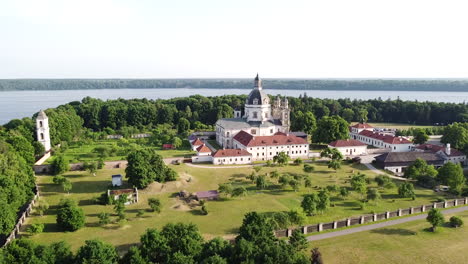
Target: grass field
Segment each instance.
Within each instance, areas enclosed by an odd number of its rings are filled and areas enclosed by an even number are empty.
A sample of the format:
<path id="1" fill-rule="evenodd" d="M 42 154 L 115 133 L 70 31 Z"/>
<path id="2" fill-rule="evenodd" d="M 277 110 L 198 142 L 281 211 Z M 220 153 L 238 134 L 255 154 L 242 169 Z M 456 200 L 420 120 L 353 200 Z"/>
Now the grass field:
<path id="1" fill-rule="evenodd" d="M 96 148 L 103 147 L 110 149 L 114 148 L 118 149 L 112 155 L 104 157 L 103 160 L 108 161 L 125 160 L 128 153 L 128 148 L 132 143 L 135 146 L 141 145 L 139 146 L 150 147 L 146 144 L 144 139 L 137 140 L 133 139 L 128 140 L 131 144 L 129 144 L 124 147 L 119 145 L 119 140 L 101 140 L 90 142 L 85 143 L 87 144 L 80 144 L 76 142 L 71 143 L 70 146 L 62 153 L 65 157 L 70 163 L 74 163 L 86 161 L 95 161 L 99 159 L 99 154 L 95 150 Z M 165 150 L 159 148 L 154 147 L 163 158 L 176 157 L 183 157 L 188 155 L 195 154 L 189 149 Z M 53 160 L 54 156 L 45 162 L 50 164 Z"/>
<path id="2" fill-rule="evenodd" d="M 402 224 L 374 230 L 357 233 L 344 236 L 316 241 L 309 244 L 309 248 L 319 247 L 325 263 L 344 263 L 348 264 L 359 263 L 410 263 L 414 264 L 425 263 L 445 263 L 458 264 L 468 263 L 468 226 L 458 228 L 440 227 L 435 234 L 426 230 L 430 225 L 424 220 L 419 220 Z M 464 212 L 457 214 L 468 224 L 468 212 Z M 447 222 L 450 216 L 445 217 Z"/>
<path id="3" fill-rule="evenodd" d="M 372 126 L 376 128 L 389 128 L 398 129 L 402 130 L 412 128 L 431 128 L 435 126 L 427 125 L 416 125 L 410 124 L 392 123 L 367 123 L 370 124 Z M 351 124 L 354 125 L 355 123 Z"/>
<path id="4" fill-rule="evenodd" d="M 197 225 L 206 238 L 211 238 L 215 236 L 233 237 L 242 222 L 243 217 L 247 212 L 254 211 L 262 212 L 285 211 L 300 207 L 303 195 L 314 191 L 316 187 L 307 189 L 302 187 L 297 193 L 290 188 L 282 189 L 274 183 L 268 190 L 260 191 L 245 177 L 254 171 L 250 167 L 231 169 L 207 169 L 190 167 L 184 164 L 171 166 L 179 173 L 181 180 L 164 184 L 154 183 L 146 189 L 140 191 L 140 203 L 127 206 L 126 210 L 128 221 L 120 224 L 114 224 L 104 227 L 99 227 L 97 215 L 102 212 L 113 213 L 113 207 L 93 204 L 92 199 L 106 191 L 110 182 L 110 175 L 125 172 L 121 169 L 100 170 L 95 177 L 86 172 L 70 172 L 65 175 L 73 182 L 73 189 L 69 195 L 64 193 L 59 186 L 52 184 L 52 176 L 39 176 L 37 180 L 43 198 L 50 204 L 51 208 L 44 216 L 35 216 L 28 219 L 28 224 L 35 223 L 44 223 L 46 227 L 44 233 L 30 237 L 34 240 L 42 242 L 51 242 L 61 240 L 65 240 L 72 244 L 74 249 L 83 244 L 84 240 L 98 237 L 115 245 L 122 249 L 126 249 L 130 244 L 138 242 L 140 236 L 147 228 L 160 227 L 169 222 L 190 222 Z M 398 198 L 396 189 L 382 191 L 382 200 L 377 203 L 370 202 L 364 210 L 359 209 L 359 194 L 352 193 L 344 200 L 333 194 L 332 202 L 333 206 L 323 214 L 308 217 L 307 223 L 316 223 L 340 219 L 372 212 L 381 212 L 430 203 L 442 196 L 427 189 L 416 189 L 417 198 L 415 201 Z M 175 197 L 175 193 L 181 190 L 186 190 L 190 192 L 217 189 L 219 184 L 229 182 L 236 186 L 245 186 L 249 193 L 246 197 L 222 199 L 218 201 L 210 201 L 206 204 L 209 214 L 205 216 L 200 214 L 200 206 L 192 209 L 185 203 Z M 74 232 L 65 233 L 57 231 L 55 223 L 56 206 L 61 198 L 65 197 L 75 199 L 83 209 L 87 217 L 86 222 L 86 227 Z M 343 165 L 341 169 L 335 172 L 327 168 L 326 164 L 317 162 L 315 166 L 315 171 L 309 174 L 312 180 L 313 186 L 325 186 L 333 184 L 349 186 L 346 182 L 354 172 L 360 171 L 372 178 L 374 174 L 362 165 Z M 139 209 L 148 209 L 147 201 L 149 197 L 159 197 L 163 204 L 162 212 L 158 214 L 147 212 L 143 218 L 136 218 L 136 214 Z M 281 173 L 298 173 L 303 174 L 302 167 L 294 166 L 284 167 L 263 167 L 260 174 L 277 170 Z"/>

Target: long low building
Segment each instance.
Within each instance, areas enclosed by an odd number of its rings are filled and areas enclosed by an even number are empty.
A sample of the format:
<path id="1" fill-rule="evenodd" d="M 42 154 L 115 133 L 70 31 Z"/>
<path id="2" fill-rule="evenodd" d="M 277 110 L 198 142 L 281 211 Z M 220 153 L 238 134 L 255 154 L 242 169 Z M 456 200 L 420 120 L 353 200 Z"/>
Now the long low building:
<path id="1" fill-rule="evenodd" d="M 244 149 L 221 149 L 216 151 L 213 155 L 213 164 L 219 165 L 228 164 L 250 164 L 252 161 L 252 154 L 247 151 Z"/>
<path id="2" fill-rule="evenodd" d="M 280 152 L 284 152 L 293 159 L 298 158 L 307 158 L 309 153 L 309 144 L 305 139 L 289 134 L 278 132 L 271 136 L 254 136 L 244 131 L 240 131 L 233 139 L 233 144 L 235 148 L 244 149 L 252 154 L 252 161 L 261 161 L 272 160 L 274 156 L 278 155 Z"/>
<path id="3" fill-rule="evenodd" d="M 338 140 L 331 142 L 328 146 L 328 147 L 337 149 L 344 156 L 354 156 L 363 155 L 367 154 L 367 145 L 357 140 L 353 139 L 347 139 L 345 140 Z"/>
<path id="4" fill-rule="evenodd" d="M 350 133 L 349 131 L 350 138 L 357 140 L 365 144 L 373 146 L 377 148 L 383 148 L 389 151 L 394 152 L 408 152 L 413 150 L 414 144 L 409 140 L 403 137 L 399 137 L 388 134 L 373 131 L 373 127 L 367 124 L 360 123 L 350 127 Z"/>
<path id="5" fill-rule="evenodd" d="M 443 158 L 444 158 L 445 162 L 451 162 L 457 164 L 461 164 L 462 166 L 466 166 L 467 161 L 466 156 L 465 154 L 458 150 L 453 148 L 452 149 L 449 143 L 445 146 L 436 145 L 432 144 L 422 144 L 416 147 L 415 146 L 415 151 L 420 152 L 428 152 L 435 153 L 439 155 Z"/>
<path id="6" fill-rule="evenodd" d="M 407 167 L 414 163 L 418 158 L 426 161 L 428 165 L 433 165 L 437 168 L 443 166 L 446 162 L 444 158 L 436 153 L 428 152 L 418 152 L 414 151 L 412 152 L 389 152 L 375 157 L 377 164 L 382 168 L 390 171 L 397 174 L 403 174 Z"/>

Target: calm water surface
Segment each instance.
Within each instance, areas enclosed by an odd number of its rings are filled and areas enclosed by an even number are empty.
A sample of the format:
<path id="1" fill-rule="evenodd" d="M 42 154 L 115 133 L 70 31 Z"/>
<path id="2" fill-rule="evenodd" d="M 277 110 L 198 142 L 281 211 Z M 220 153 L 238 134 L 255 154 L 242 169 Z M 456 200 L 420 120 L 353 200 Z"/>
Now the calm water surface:
<path id="1" fill-rule="evenodd" d="M 4 124 L 10 120 L 16 118 L 29 117 L 40 110 L 53 107 L 73 101 L 79 101 L 84 97 L 88 96 L 105 100 L 122 98 L 129 99 L 133 98 L 162 99 L 167 99 L 177 97 L 183 97 L 198 94 L 205 96 L 216 96 L 228 94 L 247 94 L 251 91 L 247 89 L 188 89 L 181 88 L 177 89 L 107 89 L 85 90 L 64 90 L 42 91 L 10 91 L 0 92 L 0 124 Z M 311 97 L 336 99 L 340 98 L 361 99 L 372 99 L 376 98 L 389 99 L 395 99 L 398 97 L 403 100 L 409 100 L 462 103 L 468 100 L 468 92 L 433 92 L 409 91 L 405 92 L 399 91 L 347 91 L 325 90 L 294 90 L 264 89 L 268 93 L 274 95 L 278 94 L 297 97 L 305 92 Z"/>

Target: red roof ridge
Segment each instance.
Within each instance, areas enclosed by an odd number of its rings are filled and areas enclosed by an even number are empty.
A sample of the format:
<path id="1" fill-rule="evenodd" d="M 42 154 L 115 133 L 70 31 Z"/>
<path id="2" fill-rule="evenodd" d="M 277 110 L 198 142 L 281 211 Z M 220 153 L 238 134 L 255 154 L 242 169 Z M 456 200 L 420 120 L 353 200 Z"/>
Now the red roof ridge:
<path id="1" fill-rule="evenodd" d="M 196 138 L 192 143 L 193 146 L 199 146 L 205 144 L 198 138 Z"/>
<path id="2" fill-rule="evenodd" d="M 202 145 L 197 148 L 197 152 L 202 153 L 212 152 L 211 149 L 204 144 Z"/>

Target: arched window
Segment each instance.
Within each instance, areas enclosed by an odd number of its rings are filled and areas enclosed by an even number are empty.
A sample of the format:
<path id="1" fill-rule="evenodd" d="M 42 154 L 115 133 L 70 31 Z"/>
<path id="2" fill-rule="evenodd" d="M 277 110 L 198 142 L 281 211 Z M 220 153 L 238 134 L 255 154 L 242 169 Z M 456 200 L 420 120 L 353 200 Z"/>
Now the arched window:
<path id="1" fill-rule="evenodd" d="M 41 121 L 39 121 L 39 126 L 42 127 L 43 127 L 43 122 Z"/>
<path id="2" fill-rule="evenodd" d="M 44 134 L 42 133 L 40 133 L 40 136 L 41 140 L 44 140 Z"/>

